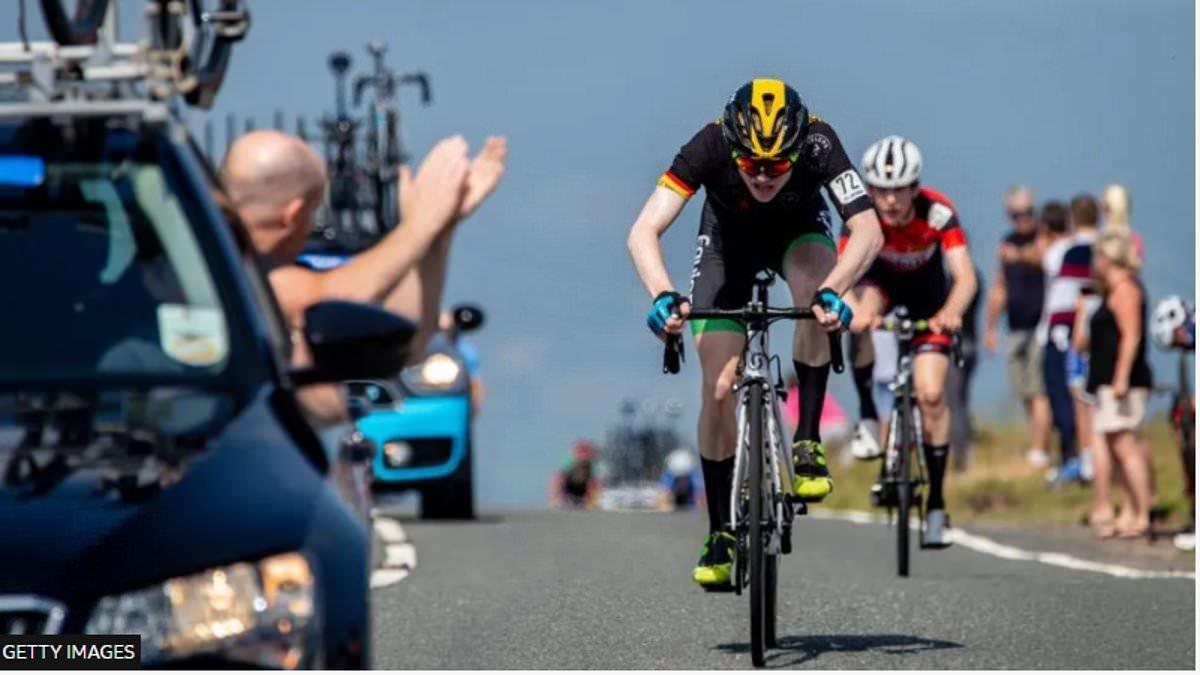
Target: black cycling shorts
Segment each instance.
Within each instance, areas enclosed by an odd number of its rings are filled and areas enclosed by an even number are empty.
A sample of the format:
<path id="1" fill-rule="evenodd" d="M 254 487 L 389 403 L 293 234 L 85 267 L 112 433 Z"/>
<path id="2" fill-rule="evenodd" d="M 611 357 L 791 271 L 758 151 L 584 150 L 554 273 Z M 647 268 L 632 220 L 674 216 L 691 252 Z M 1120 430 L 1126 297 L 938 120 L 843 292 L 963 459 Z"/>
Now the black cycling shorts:
<path id="1" fill-rule="evenodd" d="M 939 263 L 914 272 L 902 273 L 888 269 L 882 262 L 876 261 L 860 281 L 860 286 L 874 286 L 883 296 L 885 305 L 881 313 L 886 314 L 897 307 L 904 306 L 908 311 L 909 317 L 913 319 L 930 319 L 944 306 L 949 294 L 949 283 Z M 952 351 L 952 341 L 951 336 L 929 332 L 917 333 L 913 341 L 914 353 L 934 352 L 949 355 Z"/>
<path id="2" fill-rule="evenodd" d="M 760 270 L 770 269 L 784 276 L 783 262 L 788 252 L 797 244 L 815 242 L 836 250 L 832 236 L 830 215 L 824 200 L 817 197 L 803 218 L 792 217 L 783 222 L 737 222 L 734 218 L 721 217 L 707 200 L 702 212 L 688 298 L 693 308 L 741 309 L 752 299 L 754 278 Z M 694 335 L 716 330 L 744 331 L 745 327 L 738 321 L 726 319 L 697 319 L 690 321 Z"/>

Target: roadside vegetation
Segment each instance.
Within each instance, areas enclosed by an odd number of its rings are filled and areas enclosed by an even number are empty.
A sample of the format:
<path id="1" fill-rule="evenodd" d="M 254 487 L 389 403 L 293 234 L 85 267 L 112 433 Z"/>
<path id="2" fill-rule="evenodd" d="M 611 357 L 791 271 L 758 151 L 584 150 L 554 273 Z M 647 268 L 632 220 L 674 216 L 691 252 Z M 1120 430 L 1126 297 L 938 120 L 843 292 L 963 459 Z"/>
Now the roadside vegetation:
<path id="1" fill-rule="evenodd" d="M 976 431 L 976 442 L 965 470 L 957 471 L 953 462 L 947 478 L 945 491 L 948 509 L 957 524 L 965 525 L 974 522 L 1006 522 L 1010 523 L 1079 524 L 1090 510 L 1091 492 L 1088 486 L 1069 485 L 1051 489 L 1046 486 L 1044 470 L 1032 467 L 1025 460 L 1025 430 L 1018 425 L 978 424 Z M 1157 510 L 1166 511 L 1166 520 L 1159 528 L 1174 530 L 1187 522 L 1189 506 L 1183 492 L 1182 467 L 1178 448 L 1167 420 L 1159 414 L 1147 425 L 1156 473 Z M 841 461 L 839 449 L 830 453 L 834 464 L 835 490 L 822 504 L 823 508 L 846 510 L 870 510 L 869 489 L 878 474 L 879 462 Z"/>

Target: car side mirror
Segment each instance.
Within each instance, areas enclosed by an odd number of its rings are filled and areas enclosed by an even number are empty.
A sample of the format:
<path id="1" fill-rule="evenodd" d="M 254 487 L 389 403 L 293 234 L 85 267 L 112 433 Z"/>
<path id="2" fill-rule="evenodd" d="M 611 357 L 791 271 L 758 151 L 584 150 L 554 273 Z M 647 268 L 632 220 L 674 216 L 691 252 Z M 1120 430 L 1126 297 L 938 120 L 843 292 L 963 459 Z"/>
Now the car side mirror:
<path id="1" fill-rule="evenodd" d="M 477 305 L 463 304 L 454 307 L 452 311 L 453 319 L 456 327 L 459 332 L 470 332 L 478 329 L 484 324 L 484 313 Z"/>
<path id="2" fill-rule="evenodd" d="M 344 301 L 326 301 L 310 306 L 305 312 L 304 334 L 313 358 L 313 367 L 292 371 L 291 380 L 298 386 L 309 384 L 357 379 L 391 378 L 401 371 L 409 358 L 412 339 L 416 331 L 416 325 L 403 317 L 371 305 Z"/>

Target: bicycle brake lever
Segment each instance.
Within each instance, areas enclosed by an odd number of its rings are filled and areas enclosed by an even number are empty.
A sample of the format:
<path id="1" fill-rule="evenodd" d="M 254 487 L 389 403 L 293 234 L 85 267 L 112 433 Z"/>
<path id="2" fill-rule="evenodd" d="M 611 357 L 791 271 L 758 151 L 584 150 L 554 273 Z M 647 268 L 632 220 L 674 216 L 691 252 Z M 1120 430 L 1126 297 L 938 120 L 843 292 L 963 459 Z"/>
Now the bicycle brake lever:
<path id="1" fill-rule="evenodd" d="M 676 374 L 679 372 L 681 363 L 685 360 L 683 340 L 681 336 L 677 335 L 669 335 L 666 340 L 664 348 L 663 359 L 663 374 Z"/>
<path id="2" fill-rule="evenodd" d="M 965 364 L 965 359 L 962 351 L 961 338 L 961 332 L 954 332 L 952 335 L 952 346 L 953 356 L 956 367 L 963 368 Z"/>
<path id="3" fill-rule="evenodd" d="M 841 337 L 841 332 L 829 333 L 830 360 L 832 369 L 837 374 L 844 373 L 844 362 Z"/>

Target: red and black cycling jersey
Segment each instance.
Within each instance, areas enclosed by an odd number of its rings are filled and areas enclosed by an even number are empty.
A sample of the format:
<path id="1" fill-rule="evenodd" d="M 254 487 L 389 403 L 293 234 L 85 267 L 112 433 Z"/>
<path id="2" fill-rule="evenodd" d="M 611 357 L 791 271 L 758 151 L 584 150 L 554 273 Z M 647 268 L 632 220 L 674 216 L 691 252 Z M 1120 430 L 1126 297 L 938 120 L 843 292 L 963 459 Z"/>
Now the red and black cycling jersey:
<path id="1" fill-rule="evenodd" d="M 922 187 L 914 199 L 914 216 L 907 224 L 896 226 L 882 225 L 884 244 L 878 256 L 862 279 L 862 283 L 877 286 L 886 298 L 889 308 L 899 305 L 906 305 L 912 318 L 925 319 L 932 317 L 945 304 L 951 286 L 944 264 L 943 252 L 967 246 L 967 240 L 952 202 L 938 191 Z M 843 227 L 839 244 L 839 251 L 844 249 L 849 237 L 848 229 Z"/>
<path id="2" fill-rule="evenodd" d="M 756 201 L 743 181 L 733 159 L 732 150 L 718 123 L 709 124 L 699 131 L 677 154 L 669 170 L 657 182 L 688 199 L 703 186 L 708 202 L 722 221 L 777 221 L 781 219 L 811 217 L 815 201 L 820 202 L 819 190 L 823 185 L 843 221 L 873 206 L 861 178 L 850 161 L 836 133 L 830 125 L 814 116 L 811 120 L 791 177 L 775 198 L 767 203 Z"/>
<path id="3" fill-rule="evenodd" d="M 965 233 L 959 222 L 953 203 L 945 196 L 931 188 L 921 187 L 913 200 L 914 216 L 907 224 L 896 226 L 882 225 L 884 244 L 877 257 L 877 264 L 891 272 L 903 274 L 924 272 L 929 269 L 943 270 L 942 252 L 967 245 Z M 848 228 L 843 227 L 838 251 L 843 250 L 849 236 Z"/>

